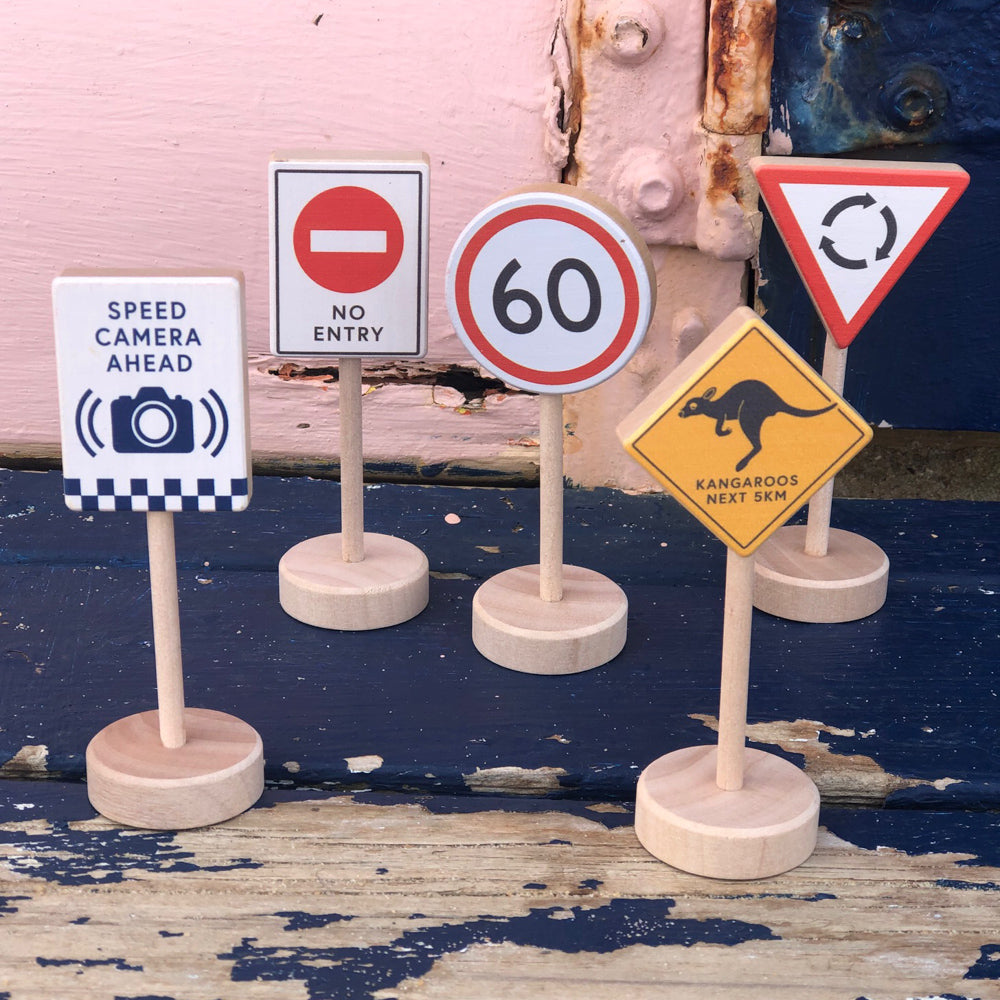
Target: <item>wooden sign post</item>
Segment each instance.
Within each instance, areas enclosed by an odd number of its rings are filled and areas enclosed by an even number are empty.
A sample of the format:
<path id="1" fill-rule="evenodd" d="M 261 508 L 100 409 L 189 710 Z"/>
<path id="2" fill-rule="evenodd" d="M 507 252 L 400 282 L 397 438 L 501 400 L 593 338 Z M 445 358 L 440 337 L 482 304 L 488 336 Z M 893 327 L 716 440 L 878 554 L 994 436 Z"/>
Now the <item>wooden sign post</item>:
<path id="1" fill-rule="evenodd" d="M 760 157 L 750 162 L 766 203 L 827 331 L 822 376 L 838 395 L 844 390 L 848 346 L 963 192 L 970 177 L 960 166 L 947 164 L 771 157 Z M 781 617 L 808 622 L 845 622 L 877 612 L 886 598 L 889 562 L 881 547 L 859 535 L 830 527 L 833 479 L 810 502 L 807 526 L 789 526 L 776 533 L 757 553 L 756 607 Z"/>
<path id="2" fill-rule="evenodd" d="M 594 386 L 623 368 L 643 339 L 655 304 L 655 273 L 645 244 L 624 217 L 607 204 L 568 185 L 547 185 L 519 191 L 490 205 L 467 226 L 452 250 L 447 271 L 447 298 L 452 321 L 462 341 L 480 364 L 509 384 L 540 394 L 540 563 L 508 570 L 488 580 L 477 591 L 473 605 L 473 641 L 483 655 L 503 667 L 538 674 L 565 674 L 589 670 L 609 661 L 621 651 L 626 638 L 627 598 L 619 586 L 596 571 L 563 563 L 563 394 Z"/>
<path id="3" fill-rule="evenodd" d="M 181 829 L 212 824 L 235 816 L 254 803 L 263 790 L 263 750 L 259 734 L 246 723 L 222 712 L 185 707 L 173 519 L 176 511 L 234 511 L 246 508 L 251 493 L 242 276 L 231 273 L 119 272 L 67 270 L 53 285 L 65 499 L 74 511 L 146 511 L 158 709 L 129 716 L 101 729 L 86 749 L 88 796 L 98 812 L 125 825 L 161 829 Z"/>
<path id="4" fill-rule="evenodd" d="M 291 548 L 279 562 L 279 601 L 289 615 L 308 624 L 329 629 L 368 630 L 399 624 L 422 612 L 428 601 L 428 562 L 423 552 L 405 539 L 364 531 L 362 417 L 362 357 L 423 358 L 427 347 L 428 161 L 424 154 L 327 156 L 311 153 L 278 154 L 270 163 L 272 313 L 271 346 L 275 356 L 339 358 L 341 505 L 341 531 L 304 540 Z"/>
<path id="5" fill-rule="evenodd" d="M 689 747 L 660 757 L 643 771 L 637 788 L 636 833 L 646 849 L 665 862 L 690 872 L 719 878 L 750 879 L 777 874 L 800 864 L 813 852 L 817 833 L 819 797 L 814 784 L 803 772 L 782 758 L 745 746 L 755 557 L 760 546 L 872 438 L 869 426 L 750 309 L 737 308 L 617 429 L 626 450 L 684 506 L 728 546 L 718 745 Z"/>

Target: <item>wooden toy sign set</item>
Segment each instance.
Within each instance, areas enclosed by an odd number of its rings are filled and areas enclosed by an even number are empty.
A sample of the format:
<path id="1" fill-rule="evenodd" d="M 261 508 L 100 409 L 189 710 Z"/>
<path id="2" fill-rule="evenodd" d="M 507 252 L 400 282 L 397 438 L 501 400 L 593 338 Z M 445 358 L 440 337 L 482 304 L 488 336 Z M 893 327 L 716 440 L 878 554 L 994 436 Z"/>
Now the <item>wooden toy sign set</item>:
<path id="1" fill-rule="evenodd" d="M 502 380 L 541 393 L 540 434 L 540 559 L 538 564 L 504 571 L 481 585 L 473 601 L 473 641 L 482 655 L 507 668 L 539 674 L 577 673 L 604 664 L 620 653 L 626 639 L 627 598 L 619 586 L 594 570 L 563 564 L 563 393 L 595 386 L 621 369 L 639 346 L 651 320 L 655 297 L 655 272 L 644 242 L 616 209 L 567 185 L 548 185 L 517 192 L 492 204 L 472 220 L 455 244 L 447 267 L 446 292 L 453 325 L 472 355 Z"/>
<path id="2" fill-rule="evenodd" d="M 225 820 L 253 805 L 263 790 L 263 747 L 258 733 L 246 723 L 222 712 L 185 707 L 173 523 L 174 511 L 245 510 L 251 491 L 242 277 L 230 273 L 115 272 L 68 271 L 53 284 L 65 498 L 71 510 L 145 511 L 147 516 L 158 708 L 116 721 L 97 734 L 86 749 L 88 793 L 95 808 L 109 818 L 131 826 L 177 829 L 201 826 Z"/>
<path id="3" fill-rule="evenodd" d="M 753 552 L 814 492 L 868 443 L 873 433 L 863 419 L 839 397 L 749 308 L 737 308 L 617 429 L 626 450 L 729 547 L 724 624 L 718 746 L 685 748 L 658 759 L 641 774 L 637 789 L 636 834 L 653 855 L 685 871 L 722 878 L 759 878 L 794 868 L 812 853 L 817 835 L 819 795 L 809 777 L 782 759 L 745 746 L 754 568 Z"/>
<path id="4" fill-rule="evenodd" d="M 422 612 L 429 599 L 429 568 L 425 554 L 405 539 L 364 531 L 361 356 L 424 357 L 427 344 L 427 291 L 429 162 L 423 153 L 376 160 L 364 153 L 332 161 L 308 154 L 278 154 L 270 164 L 272 351 L 277 355 L 318 355 L 339 357 L 341 460 L 341 531 L 304 540 L 289 550 L 279 562 L 279 601 L 293 618 L 321 628 L 364 630 L 399 624 Z"/>
<path id="5" fill-rule="evenodd" d="M 845 347 L 963 190 L 968 178 L 959 167 L 759 158 L 752 166 L 830 334 L 822 379 L 749 308 L 736 309 L 617 429 L 626 451 L 728 547 L 718 745 L 671 752 L 645 768 L 637 788 L 636 833 L 653 855 L 689 872 L 725 878 L 757 878 L 785 871 L 807 858 L 815 845 L 819 798 L 812 781 L 787 761 L 745 746 L 752 605 L 802 620 L 840 621 L 876 610 L 884 598 L 887 561 L 876 545 L 828 528 L 833 476 L 871 440 L 870 426 L 842 398 Z M 263 751 L 258 733 L 237 718 L 184 704 L 172 513 L 243 510 L 251 496 L 242 277 L 225 272 L 67 271 L 53 285 L 66 503 L 74 510 L 147 512 L 158 708 L 114 722 L 95 736 L 87 750 L 88 789 L 94 807 L 111 819 L 133 826 L 176 829 L 219 822 L 249 808 L 263 789 Z M 454 328 L 474 359 L 505 382 L 540 394 L 540 549 L 538 565 L 510 569 L 483 583 L 473 601 L 472 639 L 482 655 L 507 668 L 542 675 L 590 670 L 615 658 L 626 642 L 627 599 L 619 586 L 598 572 L 563 563 L 563 393 L 584 391 L 622 370 L 643 340 L 655 307 L 655 271 L 644 241 L 614 207 L 573 187 L 549 184 L 516 191 L 482 210 L 457 238 L 447 266 L 446 299 Z M 424 154 L 323 156 L 293 152 L 274 156 L 269 173 L 271 240 L 271 346 L 275 355 L 337 357 L 340 387 L 341 531 L 295 544 L 279 561 L 279 601 L 288 615 L 315 627 L 354 630 L 393 626 L 422 612 L 428 601 L 428 560 L 408 541 L 363 531 L 362 357 L 420 358 L 427 350 L 428 160 Z M 811 497 L 808 529 L 781 527 Z"/>
<path id="6" fill-rule="evenodd" d="M 760 157 L 750 162 L 764 199 L 828 333 L 822 369 L 823 378 L 836 393 L 843 393 L 849 344 L 969 184 L 968 174 L 958 165 L 772 157 Z M 886 596 L 889 562 L 884 550 L 864 537 L 829 526 L 834 483 L 831 477 L 810 504 L 807 526 L 791 526 L 775 534 L 757 555 L 756 607 L 787 619 L 814 622 L 843 622 L 866 617 L 881 608 Z"/>

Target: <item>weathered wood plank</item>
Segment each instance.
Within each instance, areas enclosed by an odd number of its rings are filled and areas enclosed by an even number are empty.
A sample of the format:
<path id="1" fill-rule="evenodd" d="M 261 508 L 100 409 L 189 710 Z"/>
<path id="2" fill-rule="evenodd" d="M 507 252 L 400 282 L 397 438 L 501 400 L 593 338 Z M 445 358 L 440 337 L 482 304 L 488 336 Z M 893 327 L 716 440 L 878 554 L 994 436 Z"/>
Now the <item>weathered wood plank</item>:
<path id="1" fill-rule="evenodd" d="M 529 998 L 570 995 L 596 999 L 618 990 L 638 997 L 802 999 L 927 997 L 996 998 L 998 940 L 994 910 L 1000 886 L 995 817 L 984 814 L 889 812 L 874 829 L 867 811 L 826 811 L 818 848 L 806 865 L 777 879 L 745 883 L 698 879 L 663 865 L 641 850 L 622 806 L 434 798 L 322 796 L 315 793 L 268 793 L 267 804 L 219 827 L 173 835 L 119 830 L 89 814 L 80 786 L 64 786 L 50 798 L 55 783 L 5 784 L 0 791 L 15 795 L 0 812 L 0 937 L 3 943 L 0 989 L 16 1000 L 169 996 L 205 1000 L 230 996 L 319 1000 L 402 997 Z"/>

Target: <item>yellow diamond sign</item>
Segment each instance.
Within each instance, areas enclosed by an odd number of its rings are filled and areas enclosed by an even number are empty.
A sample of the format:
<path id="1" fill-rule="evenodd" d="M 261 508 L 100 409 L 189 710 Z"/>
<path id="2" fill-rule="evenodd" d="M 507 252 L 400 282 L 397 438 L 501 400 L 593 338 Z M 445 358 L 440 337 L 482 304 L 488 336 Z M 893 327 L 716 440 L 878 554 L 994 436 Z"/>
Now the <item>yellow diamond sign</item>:
<path id="1" fill-rule="evenodd" d="M 617 429 L 626 451 L 723 542 L 742 555 L 749 555 L 869 442 L 873 433 L 863 418 L 822 380 L 752 309 L 742 307 L 734 311 Z"/>

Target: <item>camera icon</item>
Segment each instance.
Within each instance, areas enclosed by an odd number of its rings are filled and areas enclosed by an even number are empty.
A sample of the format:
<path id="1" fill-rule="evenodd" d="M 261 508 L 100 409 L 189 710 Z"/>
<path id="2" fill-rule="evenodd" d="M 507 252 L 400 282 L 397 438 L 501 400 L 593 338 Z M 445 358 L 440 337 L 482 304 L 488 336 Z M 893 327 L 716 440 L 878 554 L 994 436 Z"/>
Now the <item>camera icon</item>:
<path id="1" fill-rule="evenodd" d="M 142 453 L 186 454 L 194 451 L 193 408 L 191 402 L 180 396 L 171 397 L 160 387 L 142 387 L 134 397 L 121 395 L 110 403 L 113 448 L 116 452 L 132 454 Z"/>

